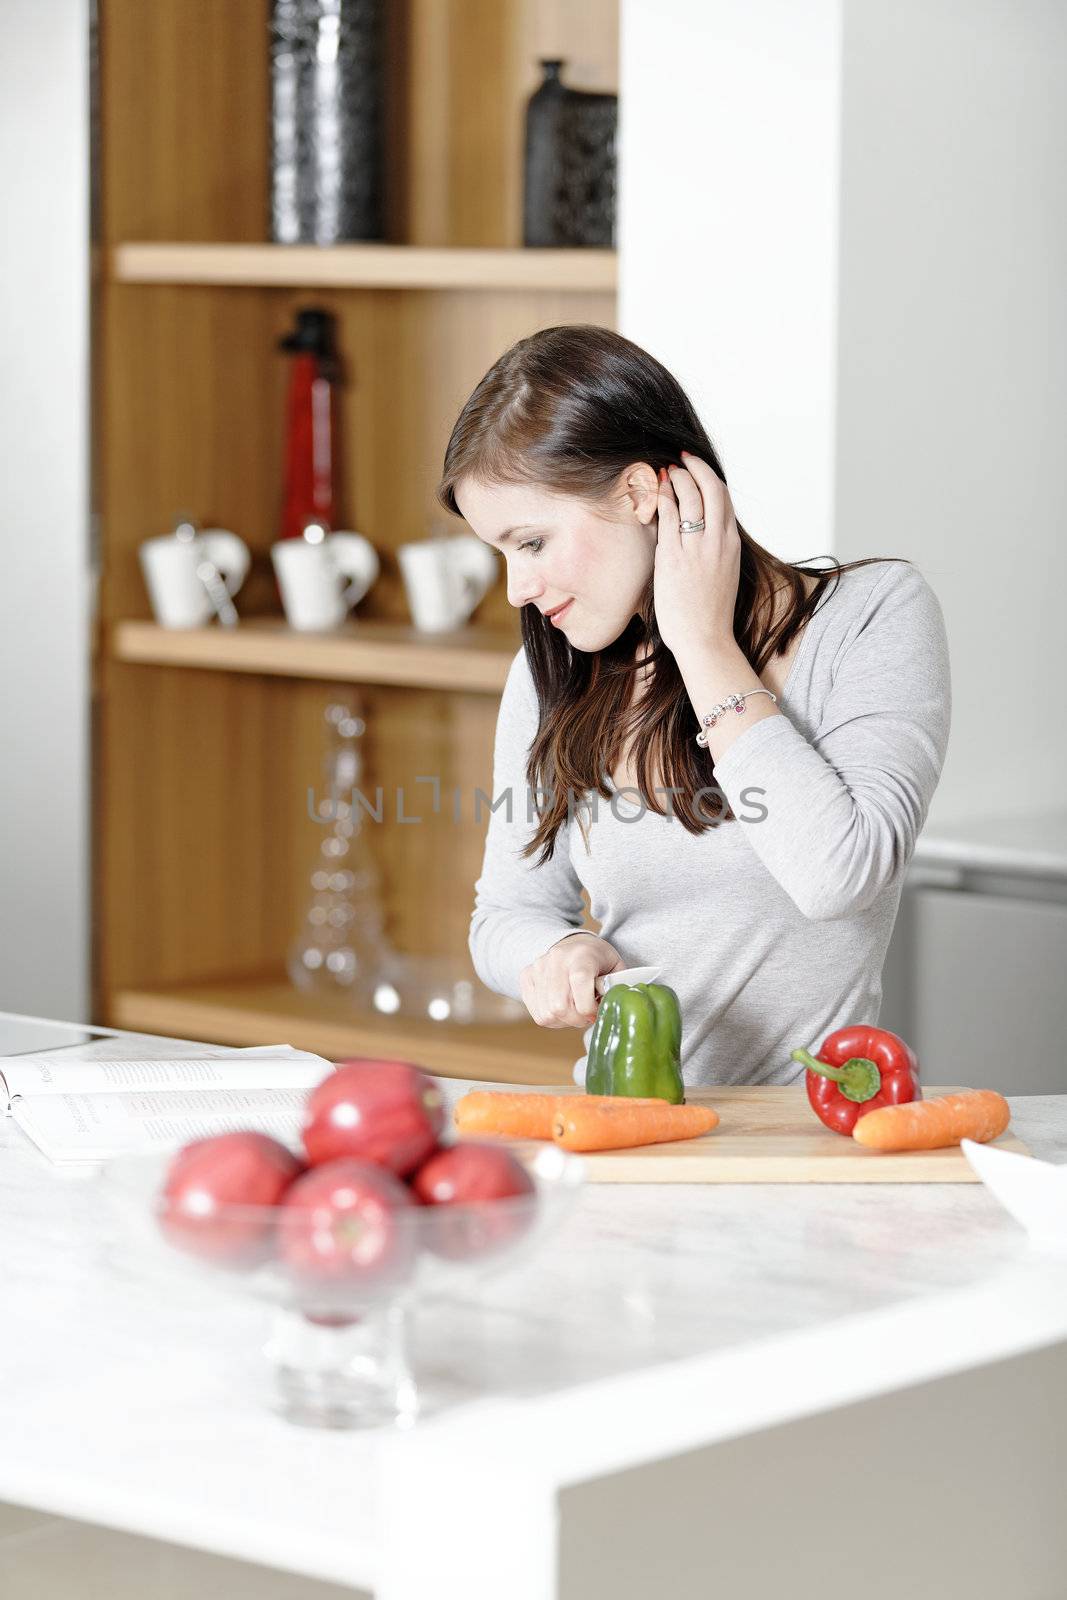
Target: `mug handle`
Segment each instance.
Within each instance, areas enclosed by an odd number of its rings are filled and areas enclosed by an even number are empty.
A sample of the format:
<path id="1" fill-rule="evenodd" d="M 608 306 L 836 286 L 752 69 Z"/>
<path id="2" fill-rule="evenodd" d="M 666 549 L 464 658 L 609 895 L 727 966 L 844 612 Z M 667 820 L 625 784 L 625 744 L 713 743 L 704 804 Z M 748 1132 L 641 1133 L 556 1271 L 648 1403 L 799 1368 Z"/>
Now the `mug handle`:
<path id="1" fill-rule="evenodd" d="M 234 596 L 241 587 L 247 575 L 251 562 L 250 552 L 246 543 L 230 530 L 214 528 L 201 531 L 199 541 L 206 556 L 222 574 L 229 596 Z"/>
<path id="2" fill-rule="evenodd" d="M 349 610 L 364 597 L 377 579 L 380 572 L 380 561 L 375 548 L 365 536 L 353 531 L 339 530 L 329 535 L 326 544 L 335 567 L 343 575 L 351 580 L 341 597 Z"/>
<path id="3" fill-rule="evenodd" d="M 476 536 L 459 535 L 455 540 L 456 559 L 465 592 L 465 608 L 468 617 L 492 587 L 497 575 L 497 561 L 494 551 Z"/>

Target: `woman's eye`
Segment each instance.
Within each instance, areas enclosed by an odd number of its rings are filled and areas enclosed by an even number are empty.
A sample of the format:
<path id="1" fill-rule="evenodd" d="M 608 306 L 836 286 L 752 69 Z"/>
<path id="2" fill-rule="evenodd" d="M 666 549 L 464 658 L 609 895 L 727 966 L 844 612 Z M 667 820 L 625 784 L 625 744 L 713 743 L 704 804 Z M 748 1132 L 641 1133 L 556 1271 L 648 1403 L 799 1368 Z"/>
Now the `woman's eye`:
<path id="1" fill-rule="evenodd" d="M 533 540 L 528 541 L 519 546 L 520 551 L 529 549 L 536 555 L 544 545 L 544 538 L 537 538 Z"/>

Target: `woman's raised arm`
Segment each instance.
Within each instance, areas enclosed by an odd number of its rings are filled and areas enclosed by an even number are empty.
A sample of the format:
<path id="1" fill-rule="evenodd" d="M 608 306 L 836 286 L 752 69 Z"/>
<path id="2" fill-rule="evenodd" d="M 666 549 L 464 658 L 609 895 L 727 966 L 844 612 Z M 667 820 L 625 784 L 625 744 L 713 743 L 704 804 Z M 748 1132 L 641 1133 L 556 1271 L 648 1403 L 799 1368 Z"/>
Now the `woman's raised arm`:
<path id="1" fill-rule="evenodd" d="M 766 717 L 736 738 L 716 764 L 714 780 L 738 815 L 758 804 L 767 811 L 764 819 L 737 823 L 764 865 L 805 915 L 816 920 L 838 919 L 862 912 L 907 868 L 941 773 L 950 731 L 951 693 L 948 642 L 940 604 L 922 574 L 912 566 L 892 564 L 874 588 L 852 635 L 841 647 L 820 724 L 811 742 L 784 714 Z"/>

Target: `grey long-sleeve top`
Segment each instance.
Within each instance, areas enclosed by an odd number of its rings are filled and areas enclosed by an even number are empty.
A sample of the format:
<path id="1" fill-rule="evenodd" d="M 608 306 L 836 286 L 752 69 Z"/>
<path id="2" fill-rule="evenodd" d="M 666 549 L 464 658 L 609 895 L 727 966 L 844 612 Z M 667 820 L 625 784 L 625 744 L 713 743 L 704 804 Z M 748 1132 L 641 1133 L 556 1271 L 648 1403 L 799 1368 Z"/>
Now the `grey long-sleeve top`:
<path id="1" fill-rule="evenodd" d="M 583 924 L 582 888 L 588 889 L 591 912 L 627 967 L 658 963 L 682 1005 L 682 1072 L 687 1085 L 791 1083 L 804 1075 L 790 1053 L 797 1046 L 817 1050 L 828 1033 L 847 1024 L 878 1021 L 883 962 L 900 901 L 903 879 L 942 769 L 950 728 L 951 694 L 947 634 L 938 598 L 915 565 L 880 560 L 832 579 L 804 630 L 774 714 L 738 735 L 708 779 L 722 790 L 739 820 L 692 836 L 676 817 L 656 815 L 633 790 L 588 797 L 589 854 L 576 819 L 560 830 L 553 859 L 541 867 L 518 853 L 536 830 L 524 768 L 539 723 L 536 696 L 524 649 L 512 661 L 500 706 L 494 754 L 493 801 L 468 941 L 475 969 L 488 988 L 520 1000 L 520 971 Z M 585 1054 L 575 1065 L 575 1081 L 584 1082 Z"/>

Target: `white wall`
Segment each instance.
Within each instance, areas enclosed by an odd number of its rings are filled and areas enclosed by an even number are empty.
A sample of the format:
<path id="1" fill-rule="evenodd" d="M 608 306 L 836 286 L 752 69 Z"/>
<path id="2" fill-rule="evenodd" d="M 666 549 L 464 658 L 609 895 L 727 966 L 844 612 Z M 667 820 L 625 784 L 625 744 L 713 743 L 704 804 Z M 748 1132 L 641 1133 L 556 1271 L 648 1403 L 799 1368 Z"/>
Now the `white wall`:
<path id="1" fill-rule="evenodd" d="M 905 555 L 919 564 L 940 597 L 949 634 L 953 675 L 953 723 L 949 752 L 929 822 L 1067 806 L 1067 718 L 1060 689 L 1063 621 L 1067 599 L 1067 207 L 1063 193 L 1067 146 L 1067 7 L 1059 0 L 854 0 L 845 12 L 836 551 L 844 560 L 868 553 Z"/>
<path id="2" fill-rule="evenodd" d="M 838 0 L 621 0 L 619 173 L 619 330 L 661 359 L 686 387 L 720 453 L 739 518 L 757 541 L 790 560 L 832 551 L 833 445 L 841 26 Z"/>
<path id="3" fill-rule="evenodd" d="M 1067 753 L 1059 685 L 1060 623 L 1067 591 L 1067 480 L 1060 466 L 1067 423 L 1067 212 L 1062 195 L 1067 132 L 1067 7 L 1059 0 L 672 0 L 623 0 L 620 78 L 620 329 L 672 367 L 690 391 L 721 453 L 740 517 L 755 538 L 789 560 L 830 550 L 842 559 L 900 554 L 918 562 L 943 603 L 952 654 L 954 730 L 929 822 L 1062 807 Z"/>
<path id="4" fill-rule="evenodd" d="M 81 1020 L 87 1012 L 88 910 L 88 447 L 89 127 L 88 96 L 88 0 L 6 0 L 0 70 L 0 197 L 4 238 L 0 298 L 0 482 L 3 486 L 3 520 L 0 538 L 0 1008 Z"/>

